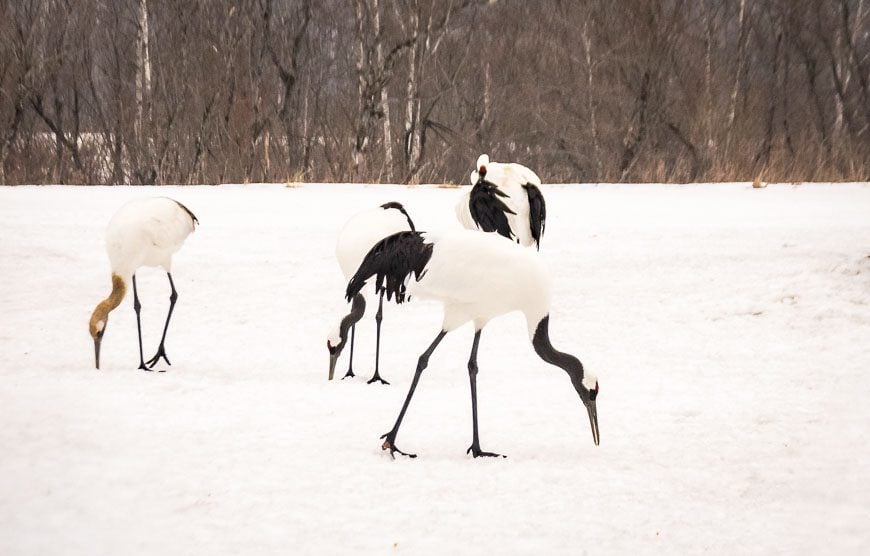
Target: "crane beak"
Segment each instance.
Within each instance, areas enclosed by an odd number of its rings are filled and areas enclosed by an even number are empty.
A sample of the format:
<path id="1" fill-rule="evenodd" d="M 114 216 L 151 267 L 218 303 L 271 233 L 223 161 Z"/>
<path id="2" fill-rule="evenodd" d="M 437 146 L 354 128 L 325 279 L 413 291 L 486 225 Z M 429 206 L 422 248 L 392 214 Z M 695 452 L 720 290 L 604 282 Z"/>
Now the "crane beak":
<path id="1" fill-rule="evenodd" d="M 100 357 L 101 335 L 94 338 L 95 361 L 96 369 L 99 370 L 100 366 Z"/>
<path id="2" fill-rule="evenodd" d="M 330 354 L 329 372 L 328 376 L 328 380 L 333 380 L 335 367 L 338 359 L 338 353 L 334 354 Z"/>
<path id="3" fill-rule="evenodd" d="M 597 408 L 595 400 L 591 400 L 586 406 L 590 422 L 593 439 L 596 446 L 598 446 L 600 442 L 597 413 Z"/>

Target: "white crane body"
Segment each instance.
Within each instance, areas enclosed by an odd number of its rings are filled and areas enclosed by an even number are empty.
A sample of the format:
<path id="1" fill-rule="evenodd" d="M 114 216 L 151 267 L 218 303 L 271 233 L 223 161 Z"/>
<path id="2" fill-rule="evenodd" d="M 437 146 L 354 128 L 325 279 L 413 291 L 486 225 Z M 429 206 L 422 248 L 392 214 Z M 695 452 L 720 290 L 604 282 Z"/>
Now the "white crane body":
<path id="1" fill-rule="evenodd" d="M 172 257 L 181 247 L 188 235 L 194 231 L 195 221 L 188 209 L 172 199 L 165 197 L 155 197 L 130 201 L 121 207 L 111 218 L 106 231 L 106 247 L 112 271 L 128 281 L 140 266 L 161 267 L 170 273 Z"/>
<path id="2" fill-rule="evenodd" d="M 198 221 L 195 215 L 181 203 L 166 197 L 154 197 L 128 201 L 111 218 L 106 230 L 106 248 L 112 272 L 112 290 L 109 296 L 97 305 L 92 314 L 89 324 L 89 330 L 94 341 L 96 366 L 99 370 L 100 345 L 107 325 L 109 313 L 120 305 L 132 282 L 139 337 L 140 370 L 151 370 L 161 357 L 169 364 L 164 345 L 167 330 L 177 296 L 171 274 L 172 257 L 181 247 L 188 235 L 193 232 Z M 166 272 L 171 288 L 170 305 L 158 351 L 146 364 L 142 352 L 140 308 L 136 285 L 135 273 L 141 266 L 162 267 Z"/>
<path id="3" fill-rule="evenodd" d="M 555 350 L 549 339 L 549 314 L 551 302 L 551 286 L 549 273 L 537 252 L 505 240 L 494 233 L 483 233 L 466 230 L 457 230 L 439 234 L 420 232 L 400 232 L 378 242 L 363 259 L 358 270 L 347 284 L 346 298 L 356 299 L 360 290 L 373 278 L 376 290 L 399 303 L 415 297 L 440 301 L 443 305 L 444 317 L 439 334 L 418 360 L 417 368 L 406 399 L 393 428 L 384 435 L 383 449 L 414 457 L 398 449 L 395 444 L 396 436 L 418 382 L 430 356 L 447 333 L 471 321 L 475 328 L 474 340 L 468 365 L 471 388 L 473 427 L 472 444 L 468 451 L 476 457 L 499 455 L 480 450 L 477 420 L 476 385 L 478 344 L 483 327 L 492 319 L 513 311 L 523 311 L 527 321 L 529 337 L 536 353 L 546 362 L 561 368 L 567 373 L 575 390 L 586 407 L 595 445 L 599 443 L 597 409 L 598 381 L 573 355 Z"/>
<path id="4" fill-rule="evenodd" d="M 471 187 L 461 195 L 455 208 L 457 217 L 462 226 L 470 230 L 495 231 L 523 245 L 540 247 L 540 241 L 544 231 L 546 216 L 546 209 L 543 197 L 540 191 L 541 181 L 535 172 L 520 164 L 490 162 L 488 155 L 481 155 L 478 160 L 477 167 L 471 174 Z M 498 223 L 502 218 L 507 219 L 503 226 Z M 481 190 L 482 186 L 486 189 L 486 194 Z"/>
<path id="5" fill-rule="evenodd" d="M 335 251 L 338 262 L 346 281 L 351 278 L 370 249 L 382 239 L 398 232 L 415 230 L 413 222 L 403 206 L 396 202 L 389 202 L 378 207 L 362 211 L 352 216 L 344 225 L 338 235 Z M 355 333 L 355 325 L 364 315 L 366 304 L 365 294 L 360 291 L 352 301 L 350 310 L 330 333 L 327 338 L 327 346 L 330 353 L 329 380 L 333 378 L 336 361 L 350 338 L 350 347 L 349 366 L 344 378 L 355 376 L 352 369 L 353 361 L 353 348 Z M 388 383 L 380 377 L 379 370 L 380 335 L 382 316 L 383 294 L 379 300 L 378 310 L 375 316 L 377 326 L 375 372 L 369 383 L 375 382 Z"/>

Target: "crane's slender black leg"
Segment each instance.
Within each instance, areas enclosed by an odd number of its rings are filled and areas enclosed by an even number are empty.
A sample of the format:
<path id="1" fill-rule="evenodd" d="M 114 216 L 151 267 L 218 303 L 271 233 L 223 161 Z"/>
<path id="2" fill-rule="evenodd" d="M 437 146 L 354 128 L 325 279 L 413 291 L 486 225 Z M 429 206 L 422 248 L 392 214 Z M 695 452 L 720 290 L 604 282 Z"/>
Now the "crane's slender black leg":
<path id="1" fill-rule="evenodd" d="M 379 360 L 380 338 L 381 331 L 382 311 L 384 294 L 383 290 L 380 295 L 379 307 L 375 317 L 377 329 L 376 340 L 376 352 L 375 371 L 373 377 L 366 384 L 370 384 L 377 381 L 386 385 L 390 384 L 379 375 Z"/>
<path id="2" fill-rule="evenodd" d="M 504 457 L 499 454 L 490 452 L 485 452 L 480 449 L 478 426 L 476 378 L 478 372 L 477 361 L 477 353 L 481 330 L 477 330 L 475 333 L 473 344 L 468 365 L 471 393 L 473 425 L 473 440 L 471 445 L 466 452 L 471 453 L 475 458 L 480 457 Z"/>
<path id="3" fill-rule="evenodd" d="M 140 364 L 138 368 L 145 371 L 151 371 L 145 364 L 143 356 L 141 325 L 140 316 L 141 304 L 138 297 L 135 273 L 132 278 L 134 294 L 134 310 L 136 314 L 137 322 L 138 340 L 139 344 Z"/>
<path id="4" fill-rule="evenodd" d="M 168 365 L 172 365 L 166 356 L 164 344 L 169 324 L 178 295 L 177 295 L 171 275 L 171 273 L 167 272 L 168 279 L 171 287 L 170 304 L 163 332 L 157 352 L 154 357 L 153 357 L 147 361 L 147 365 L 152 368 L 158 362 L 161 356 L 165 360 Z"/>
<path id="5" fill-rule="evenodd" d="M 350 344 L 349 365 L 348 369 L 346 373 L 342 378 L 342 380 L 349 377 L 354 377 L 355 375 L 352 369 L 353 357 L 354 349 L 355 327 L 355 323 L 351 327 L 351 339 Z"/>
<path id="6" fill-rule="evenodd" d="M 396 422 L 390 431 L 380 437 L 385 439 L 381 449 L 385 450 L 389 450 L 392 458 L 396 452 L 415 459 L 415 454 L 406 453 L 398 449 L 395 445 L 395 440 L 400 426 L 411 399 L 413 395 L 423 370 L 427 367 L 429 358 L 443 338 L 447 332 L 442 330 L 435 339 L 426 351 L 419 357 L 417 367 L 408 394 L 399 414 Z"/>

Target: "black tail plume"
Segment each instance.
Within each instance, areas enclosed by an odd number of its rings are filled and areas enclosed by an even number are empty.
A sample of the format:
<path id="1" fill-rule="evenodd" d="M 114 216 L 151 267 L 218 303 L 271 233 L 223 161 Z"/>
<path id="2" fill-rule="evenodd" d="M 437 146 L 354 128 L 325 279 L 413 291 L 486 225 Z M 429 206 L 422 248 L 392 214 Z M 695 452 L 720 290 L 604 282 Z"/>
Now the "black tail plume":
<path id="1" fill-rule="evenodd" d="M 509 197 L 499 189 L 496 185 L 483 179 L 484 172 L 473 187 L 470 193 L 469 202 L 469 210 L 473 220 L 480 229 L 486 232 L 495 232 L 509 239 L 514 239 L 514 235 L 510 228 L 507 216 L 509 214 L 515 214 L 504 202 L 501 198 Z"/>
<path id="2" fill-rule="evenodd" d="M 540 249 L 540 241 L 544 233 L 546 217 L 546 205 L 543 195 L 538 187 L 531 183 L 528 183 L 522 186 L 526 191 L 528 198 L 529 205 L 530 231 L 538 249 Z"/>

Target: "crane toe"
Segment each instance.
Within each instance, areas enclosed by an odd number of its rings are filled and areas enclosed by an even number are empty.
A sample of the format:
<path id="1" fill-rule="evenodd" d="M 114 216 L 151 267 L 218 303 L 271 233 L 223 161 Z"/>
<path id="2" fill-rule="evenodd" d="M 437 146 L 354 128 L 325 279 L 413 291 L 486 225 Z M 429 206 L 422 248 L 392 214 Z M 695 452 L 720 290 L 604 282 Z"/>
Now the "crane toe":
<path id="1" fill-rule="evenodd" d="M 164 348 L 162 344 L 158 349 L 156 354 L 150 359 L 145 363 L 149 368 L 148 370 L 153 370 L 153 368 L 159 361 L 161 357 L 165 360 L 166 364 L 171 366 L 171 362 L 169 361 Z"/>
<path id="2" fill-rule="evenodd" d="M 389 385 L 390 383 L 382 378 L 378 373 L 375 373 L 372 377 L 372 378 L 367 381 L 367 384 L 371 384 L 375 382 L 380 382 L 380 383 L 385 385 Z"/>
<path id="3" fill-rule="evenodd" d="M 483 451 L 477 446 L 471 445 L 465 453 L 471 453 L 474 458 L 483 457 L 497 457 L 506 458 L 507 456 L 500 454 L 491 452 L 487 452 Z"/>
<path id="4" fill-rule="evenodd" d="M 391 432 L 385 434 L 380 437 L 385 439 L 382 445 L 382 450 L 389 450 L 391 458 L 395 460 L 395 453 L 411 458 L 415 458 L 418 456 L 415 454 L 407 453 L 399 449 L 395 446 L 394 439 L 394 434 L 391 430 Z"/>

